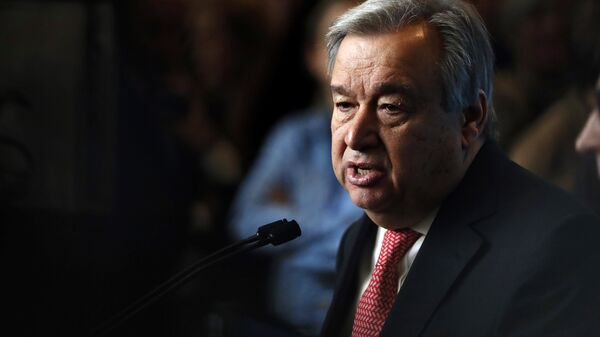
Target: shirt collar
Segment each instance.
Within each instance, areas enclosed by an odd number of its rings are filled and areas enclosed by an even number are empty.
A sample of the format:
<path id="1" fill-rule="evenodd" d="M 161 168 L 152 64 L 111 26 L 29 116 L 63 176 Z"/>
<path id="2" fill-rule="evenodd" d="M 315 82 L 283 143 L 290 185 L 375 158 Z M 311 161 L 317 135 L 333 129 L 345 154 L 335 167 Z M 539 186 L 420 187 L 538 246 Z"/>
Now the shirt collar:
<path id="1" fill-rule="evenodd" d="M 435 209 L 419 222 L 412 226 L 410 228 L 419 233 L 423 235 L 421 236 L 426 236 L 439 210 L 439 207 Z M 380 236 L 382 240 L 384 234 L 387 230 L 385 228 L 379 227 L 378 228 L 378 237 Z"/>
<path id="2" fill-rule="evenodd" d="M 439 208 L 437 208 L 429 214 L 422 220 L 418 223 L 411 227 L 412 229 L 421 234 L 424 236 L 426 236 L 439 210 Z"/>

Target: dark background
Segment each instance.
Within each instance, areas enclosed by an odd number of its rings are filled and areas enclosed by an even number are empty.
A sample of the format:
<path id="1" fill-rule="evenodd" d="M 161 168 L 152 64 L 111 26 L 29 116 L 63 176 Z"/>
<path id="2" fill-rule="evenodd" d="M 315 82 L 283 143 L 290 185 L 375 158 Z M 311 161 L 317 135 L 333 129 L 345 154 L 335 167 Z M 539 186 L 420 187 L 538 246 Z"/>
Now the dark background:
<path id="1" fill-rule="evenodd" d="M 227 205 L 236 185 L 253 158 L 265 132 L 285 112 L 307 105 L 313 86 L 302 65 L 302 36 L 305 19 L 313 1 L 282 1 L 274 16 L 282 22 L 268 20 L 269 11 L 250 1 L 193 1 L 198 9 L 184 1 L 0 1 L 0 141 L 1 175 L 0 254 L 3 317 L 0 334 L 8 336 L 81 336 L 189 264 L 230 242 L 225 230 Z M 261 258 L 245 256 L 203 272 L 187 286 L 157 302 L 112 333 L 118 336 L 218 336 L 224 325 L 222 317 L 211 313 L 229 305 L 261 307 L 263 297 L 262 278 L 269 264 Z M 215 61 L 227 64 L 243 63 L 214 75 L 221 83 L 204 85 L 199 63 L 210 69 L 215 57 L 195 55 L 216 45 L 226 45 Z M 222 178 L 208 163 L 223 142 L 238 150 L 232 164 L 223 164 L 235 173 Z M 192 29 L 206 21 L 211 24 Z"/>

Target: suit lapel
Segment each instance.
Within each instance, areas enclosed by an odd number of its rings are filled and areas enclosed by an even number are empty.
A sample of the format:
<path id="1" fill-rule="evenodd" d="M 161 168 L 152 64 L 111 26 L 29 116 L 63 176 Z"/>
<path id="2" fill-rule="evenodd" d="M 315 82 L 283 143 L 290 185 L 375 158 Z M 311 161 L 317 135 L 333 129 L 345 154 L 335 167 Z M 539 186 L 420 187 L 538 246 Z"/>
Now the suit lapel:
<path id="1" fill-rule="evenodd" d="M 402 331 L 402 337 L 413 337 L 418 336 L 456 280 L 481 247 L 483 240 L 471 226 L 495 212 L 497 200 L 493 187 L 494 172 L 499 169 L 498 158 L 506 158 L 496 152 L 499 151 L 494 144 L 486 144 L 480 151 L 459 186 L 449 196 L 441 207 L 415 260 L 390 313 L 391 318 L 386 321 L 381 336 L 396 336 L 398 331 Z"/>
<path id="2" fill-rule="evenodd" d="M 338 337 L 342 335 L 340 332 L 347 328 L 346 324 L 354 312 L 348 308 L 353 308 L 358 289 L 358 274 L 362 259 L 365 254 L 373 250 L 377 227 L 365 214 L 363 217 L 352 226 L 341 243 L 341 248 L 338 254 L 342 253 L 338 279 L 342 282 L 336 285 L 336 290 L 324 324 L 321 336 L 326 337 Z"/>

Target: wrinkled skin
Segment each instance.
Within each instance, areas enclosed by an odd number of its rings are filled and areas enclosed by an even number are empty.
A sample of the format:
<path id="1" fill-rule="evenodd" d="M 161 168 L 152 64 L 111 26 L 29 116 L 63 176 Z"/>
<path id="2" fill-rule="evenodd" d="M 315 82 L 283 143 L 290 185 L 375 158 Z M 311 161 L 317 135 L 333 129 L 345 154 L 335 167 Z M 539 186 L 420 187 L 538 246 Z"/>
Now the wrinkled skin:
<path id="1" fill-rule="evenodd" d="M 479 136 L 485 120 L 485 95 L 481 93 L 480 101 L 466 113 L 445 111 L 442 106 L 442 87 L 437 64 L 440 57 L 441 42 L 438 33 L 423 22 L 402 28 L 397 32 L 373 35 L 347 35 L 341 43 L 331 74 L 331 86 L 334 106 L 331 125 L 332 133 L 332 163 L 337 178 L 347 191 L 356 205 L 364 209 L 369 217 L 380 226 L 390 229 L 412 226 L 436 209 L 461 179 L 482 144 Z"/>

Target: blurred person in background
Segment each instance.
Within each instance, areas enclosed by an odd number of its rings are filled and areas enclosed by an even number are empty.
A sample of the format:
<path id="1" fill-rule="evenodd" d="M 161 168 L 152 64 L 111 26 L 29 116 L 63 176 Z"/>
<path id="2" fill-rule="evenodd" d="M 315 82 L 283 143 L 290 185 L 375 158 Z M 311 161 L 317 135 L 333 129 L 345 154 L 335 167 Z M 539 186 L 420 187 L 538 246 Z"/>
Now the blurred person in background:
<path id="1" fill-rule="evenodd" d="M 187 85 L 178 85 L 187 89 L 188 110 L 181 117 L 175 127 L 176 131 L 195 154 L 198 174 L 195 183 L 197 196 L 191 211 L 192 215 L 190 235 L 198 239 L 209 237 L 207 249 L 215 249 L 228 241 L 223 227 L 234 190 L 247 171 L 256 154 L 258 144 L 264 136 L 268 127 L 274 123 L 279 100 L 298 103 L 281 94 L 281 89 L 271 90 L 271 80 L 289 77 L 301 71 L 293 59 L 284 59 L 284 52 L 296 52 L 300 49 L 282 50 L 295 39 L 293 23 L 303 17 L 303 2 L 296 0 L 272 1 L 224 0 L 210 0 L 202 1 L 180 0 L 185 2 L 187 10 L 185 18 L 187 52 L 185 60 L 189 70 Z M 265 96 L 277 98 L 264 105 Z M 262 118 L 254 118 L 259 112 Z"/>
<path id="2" fill-rule="evenodd" d="M 582 8 L 582 17 L 587 22 L 595 22 L 596 31 L 586 31 L 587 35 L 579 36 L 585 44 L 589 51 L 587 54 L 591 62 L 595 62 L 595 67 L 590 69 L 589 77 L 596 75 L 595 87 L 590 91 L 588 108 L 590 112 L 576 139 L 576 149 L 579 154 L 583 156 L 583 163 L 577 177 L 575 188 L 575 194 L 582 199 L 600 215 L 600 33 L 597 19 L 600 15 L 600 4 L 593 0 L 587 0 Z"/>
<path id="3" fill-rule="evenodd" d="M 494 106 L 499 116 L 499 144 L 507 151 L 512 145 L 519 133 L 529 126 L 546 108 L 566 91 L 570 62 L 568 50 L 568 25 L 573 2 L 569 0 L 505 0 L 500 7 L 500 29 L 511 59 L 509 66 L 498 70 L 494 80 Z"/>
<path id="4" fill-rule="evenodd" d="M 176 132 L 196 154 L 197 166 L 195 201 L 192 210 L 188 250 L 181 264 L 183 268 L 195 259 L 233 241 L 225 226 L 232 196 L 238 185 L 256 159 L 258 146 L 269 129 L 282 115 L 282 108 L 286 111 L 308 106 L 310 100 L 297 98 L 307 96 L 315 85 L 303 67 L 302 44 L 298 43 L 303 27 L 297 24 L 303 22 L 315 1 L 291 0 L 209 0 L 205 1 L 186 1 L 188 8 L 186 15 L 188 58 L 190 73 L 188 108 L 175 125 Z M 182 304 L 177 325 L 181 335 L 195 335 L 199 331 L 209 334 L 216 333 L 222 325 L 223 309 L 229 305 L 264 307 L 265 300 L 262 279 L 268 264 L 264 259 L 248 254 L 224 264 L 215 266 L 205 276 L 182 288 L 178 295 Z M 261 223 L 253 223 L 254 227 L 246 237 L 254 233 Z M 294 90 L 289 90 L 289 78 L 294 78 Z M 247 326 L 238 321 L 227 328 Z M 228 331 L 228 337 L 236 332 Z"/>
<path id="5" fill-rule="evenodd" d="M 600 75 L 596 84 L 595 95 L 595 103 L 584 126 L 581 130 L 576 141 L 576 149 L 580 154 L 584 156 L 584 163 L 577 182 L 575 190 L 576 195 L 585 201 L 596 212 L 600 215 L 600 185 L 599 181 L 600 177 L 600 115 L 599 109 L 600 105 Z"/>
<path id="6" fill-rule="evenodd" d="M 354 205 L 336 180 L 332 170 L 330 156 L 331 145 L 330 122 L 332 107 L 326 65 L 327 58 L 324 37 L 329 26 L 336 17 L 352 6 L 356 2 L 348 0 L 323 0 L 314 9 L 306 24 L 305 50 L 304 54 L 306 67 L 318 85 L 310 107 L 300 111 L 294 111 L 280 120 L 270 132 L 250 172 L 241 184 L 231 211 L 230 233 L 236 239 L 246 238 L 253 233 L 258 225 L 284 218 L 296 219 L 302 228 L 302 237 L 281 247 L 271 247 L 260 251 L 269 255 L 271 266 L 267 278 L 267 314 L 294 332 L 309 336 L 316 336 L 324 319 L 334 289 L 335 257 L 340 239 L 348 224 L 361 215 L 363 211 Z"/>
<path id="7" fill-rule="evenodd" d="M 583 155 L 587 153 L 595 155 L 595 161 L 598 178 L 600 179 L 600 109 L 600 75 L 595 88 L 595 100 L 594 105 L 583 128 L 581 129 L 576 141 L 576 150 Z"/>
<path id="8" fill-rule="evenodd" d="M 509 150 L 509 156 L 516 162 L 548 181 L 570 192 L 574 192 L 581 167 L 582 161 L 572 145 L 581 129 L 594 102 L 594 91 L 596 76 L 600 71 L 600 63 L 598 59 L 598 52 L 595 48 L 600 34 L 600 3 L 594 0 L 577 0 L 569 22 L 569 51 L 572 61 L 569 67 L 565 69 L 567 90 L 565 94 L 555 100 L 539 117 L 520 133 Z"/>
<path id="9" fill-rule="evenodd" d="M 190 63 L 194 79 L 199 90 L 205 98 L 209 96 L 211 114 L 218 117 L 221 121 L 225 135 L 231 142 L 239 158 L 239 171 L 243 176 L 255 157 L 259 146 L 268 130 L 279 117 L 279 109 L 283 105 L 300 107 L 295 95 L 283 91 L 281 83 L 291 77 L 298 79 L 298 93 L 302 95 L 309 91 L 309 79 L 298 67 L 302 64 L 301 49 L 297 44 L 299 37 L 298 23 L 305 19 L 306 13 L 314 1 L 288 0 L 275 1 L 271 0 L 260 1 L 244 0 L 214 0 L 196 1 L 188 0 L 190 8 L 187 19 L 189 29 Z"/>

